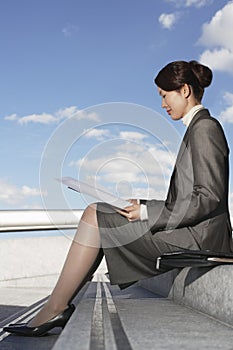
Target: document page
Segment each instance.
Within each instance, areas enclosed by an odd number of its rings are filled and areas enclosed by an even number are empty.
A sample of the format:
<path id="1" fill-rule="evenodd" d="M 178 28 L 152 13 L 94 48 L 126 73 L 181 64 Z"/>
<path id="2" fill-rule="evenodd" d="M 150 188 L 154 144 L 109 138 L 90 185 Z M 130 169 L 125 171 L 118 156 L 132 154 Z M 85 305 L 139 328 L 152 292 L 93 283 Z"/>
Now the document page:
<path id="1" fill-rule="evenodd" d="M 60 182 L 61 182 L 69 188 L 74 190 L 80 193 L 84 193 L 102 202 L 108 203 L 114 207 L 122 209 L 127 206 L 131 205 L 133 204 L 126 200 L 116 196 L 108 191 L 101 187 L 98 188 L 91 184 L 77 180 L 71 177 L 64 177 L 56 179 L 56 180 Z"/>

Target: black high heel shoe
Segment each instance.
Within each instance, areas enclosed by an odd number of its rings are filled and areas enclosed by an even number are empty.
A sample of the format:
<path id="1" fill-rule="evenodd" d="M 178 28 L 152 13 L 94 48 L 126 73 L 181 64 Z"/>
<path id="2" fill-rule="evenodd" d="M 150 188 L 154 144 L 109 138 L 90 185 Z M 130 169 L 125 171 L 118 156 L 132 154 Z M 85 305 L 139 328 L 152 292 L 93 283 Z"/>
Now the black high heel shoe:
<path id="1" fill-rule="evenodd" d="M 3 328 L 4 331 L 15 334 L 25 336 L 31 337 L 36 336 L 42 336 L 46 334 L 47 332 L 56 327 L 59 327 L 64 328 L 66 324 L 70 318 L 75 309 L 75 306 L 71 303 L 64 311 L 45 323 L 39 326 L 35 327 L 30 327 L 25 323 L 19 323 L 11 324 Z"/>

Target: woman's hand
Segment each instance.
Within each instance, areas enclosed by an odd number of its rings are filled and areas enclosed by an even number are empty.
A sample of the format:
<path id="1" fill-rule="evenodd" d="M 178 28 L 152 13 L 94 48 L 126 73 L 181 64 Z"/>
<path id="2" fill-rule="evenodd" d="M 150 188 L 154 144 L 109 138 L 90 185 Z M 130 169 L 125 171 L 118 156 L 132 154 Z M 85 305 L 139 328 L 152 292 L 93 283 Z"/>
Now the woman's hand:
<path id="1" fill-rule="evenodd" d="M 132 203 L 132 205 L 126 207 L 122 210 L 118 210 L 119 213 L 124 216 L 130 221 L 139 220 L 140 218 L 140 205 L 136 199 L 131 199 L 128 201 Z"/>

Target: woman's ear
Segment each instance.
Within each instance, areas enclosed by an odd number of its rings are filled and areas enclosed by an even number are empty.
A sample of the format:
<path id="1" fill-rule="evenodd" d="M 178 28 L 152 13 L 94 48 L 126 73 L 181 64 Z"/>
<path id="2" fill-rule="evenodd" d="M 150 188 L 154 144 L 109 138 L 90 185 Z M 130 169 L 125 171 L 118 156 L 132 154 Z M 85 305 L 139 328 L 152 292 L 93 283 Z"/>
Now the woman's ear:
<path id="1" fill-rule="evenodd" d="M 182 88 L 181 87 L 181 92 L 185 98 L 188 98 L 189 97 L 191 93 L 191 89 L 189 85 L 188 84 L 184 84 Z"/>

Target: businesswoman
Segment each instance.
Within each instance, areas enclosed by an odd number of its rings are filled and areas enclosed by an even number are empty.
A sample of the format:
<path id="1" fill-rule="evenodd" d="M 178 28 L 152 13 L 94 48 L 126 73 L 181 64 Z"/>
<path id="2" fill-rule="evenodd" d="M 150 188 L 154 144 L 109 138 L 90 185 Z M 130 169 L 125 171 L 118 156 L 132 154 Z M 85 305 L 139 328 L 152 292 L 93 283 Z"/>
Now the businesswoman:
<path id="1" fill-rule="evenodd" d="M 222 128 L 217 120 L 210 116 L 209 111 L 203 107 L 201 103 L 205 88 L 209 86 L 212 80 L 212 73 L 209 68 L 195 61 L 175 61 L 165 66 L 158 74 L 154 80 L 162 100 L 162 106 L 173 120 L 182 120 L 187 129 L 179 151 L 171 178 L 167 196 L 165 201 L 157 200 L 131 200 L 132 205 L 127 207 L 123 210 L 116 211 L 104 203 L 98 203 L 88 206 L 84 212 L 58 281 L 48 301 L 35 317 L 27 324 L 13 324 L 5 328 L 6 331 L 27 336 L 38 336 L 44 334 L 54 327 L 59 326 L 64 327 L 74 310 L 71 300 L 85 282 L 92 274 L 105 254 L 111 283 L 120 285 L 121 289 L 136 281 L 154 276 L 160 272 L 155 270 L 155 261 L 157 257 L 166 252 L 189 249 L 199 250 L 206 249 L 222 252 L 231 252 L 231 227 L 228 206 L 229 149 Z"/>

